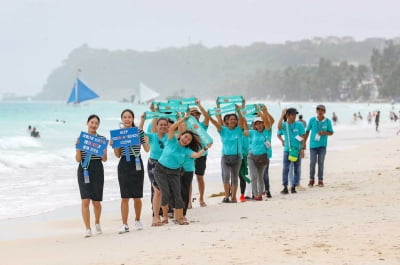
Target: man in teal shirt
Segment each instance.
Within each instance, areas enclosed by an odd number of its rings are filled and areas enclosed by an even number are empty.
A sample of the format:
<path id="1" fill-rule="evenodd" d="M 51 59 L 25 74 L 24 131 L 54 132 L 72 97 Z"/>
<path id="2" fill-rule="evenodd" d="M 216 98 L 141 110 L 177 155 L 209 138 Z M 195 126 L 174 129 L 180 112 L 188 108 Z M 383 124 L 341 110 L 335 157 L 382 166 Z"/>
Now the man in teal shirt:
<path id="1" fill-rule="evenodd" d="M 284 188 L 281 192 L 283 194 L 288 194 L 289 172 L 290 164 L 293 164 L 294 174 L 292 179 L 290 179 L 291 189 L 291 193 L 296 193 L 296 188 L 299 184 L 301 171 L 301 160 L 304 156 L 304 151 L 305 143 L 304 139 L 305 131 L 304 125 L 300 122 L 295 120 L 298 113 L 295 108 L 282 109 L 282 114 L 278 123 L 278 130 L 282 130 L 285 139 L 284 142 L 283 165 L 282 174 L 282 184 Z M 289 160 L 289 154 L 290 156 L 292 160 Z"/>
<path id="2" fill-rule="evenodd" d="M 311 130 L 310 143 L 310 176 L 309 187 L 314 186 L 315 168 L 316 163 L 318 163 L 318 186 L 323 187 L 324 185 L 323 181 L 324 163 L 326 152 L 327 142 L 328 136 L 332 135 L 333 133 L 332 123 L 330 119 L 325 117 L 326 109 L 324 105 L 318 105 L 316 108 L 317 116 L 310 119 L 306 131 L 305 141 L 307 140 Z"/>

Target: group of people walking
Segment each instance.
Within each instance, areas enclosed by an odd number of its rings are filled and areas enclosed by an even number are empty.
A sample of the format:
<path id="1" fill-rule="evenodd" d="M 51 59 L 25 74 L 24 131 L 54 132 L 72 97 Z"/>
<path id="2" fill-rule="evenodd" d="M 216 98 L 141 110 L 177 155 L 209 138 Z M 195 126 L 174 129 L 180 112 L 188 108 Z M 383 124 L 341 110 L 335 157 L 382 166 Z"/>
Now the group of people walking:
<path id="1" fill-rule="evenodd" d="M 275 120 L 263 104 L 252 120 L 242 114 L 241 109 L 245 106 L 236 106 L 236 112 L 212 117 L 196 99 L 197 106 L 192 108 L 183 116 L 174 121 L 167 118 L 154 118 L 145 133 L 143 127 L 145 118 L 142 114 L 140 123 L 137 127 L 140 140 L 140 145 L 133 145 L 128 148 L 114 148 L 114 155 L 119 159 L 118 176 L 121 198 L 121 213 L 122 225 L 118 233 L 129 232 L 128 218 L 129 214 L 129 200 L 133 199 L 135 216 L 134 228 L 138 230 L 142 229 L 141 216 L 144 179 L 144 167 L 141 155 L 142 150 L 150 152 L 147 164 L 147 171 L 152 190 L 151 202 L 153 211 L 152 226 L 161 226 L 169 222 L 169 216 L 173 215 L 173 222 L 182 225 L 189 224 L 186 214 L 191 202 L 191 185 L 194 173 L 196 174 L 200 195 L 199 200 L 200 206 L 206 206 L 204 195 L 205 186 L 204 179 L 208 150 L 212 144 L 203 145 L 199 135 L 187 128 L 185 121 L 192 115 L 206 131 L 210 122 L 216 127 L 222 144 L 221 175 L 224 191 L 223 203 L 237 203 L 237 196 L 241 202 L 247 201 L 244 195 L 247 182 L 251 182 L 251 199 L 262 200 L 263 195 L 271 197 L 269 181 L 269 161 L 272 156 L 272 126 Z M 318 185 L 323 187 L 323 171 L 328 136 L 333 134 L 332 122 L 324 116 L 326 110 L 324 105 L 318 105 L 316 109 L 317 115 L 310 119 L 306 128 L 302 122 L 296 120 L 297 110 L 293 108 L 284 109 L 278 122 L 278 135 L 283 135 L 282 142 L 283 146 L 282 195 L 290 193 L 295 193 L 300 179 L 301 162 L 308 137 L 310 137 L 310 186 L 314 185 L 315 167 L 318 163 Z M 104 181 L 104 172 L 102 162 L 107 161 L 107 151 L 102 155 L 90 155 L 90 162 L 85 166 L 86 152 L 76 149 L 76 160 L 79 164 L 77 174 L 82 203 L 82 214 L 85 226 L 85 237 L 92 236 L 89 206 L 92 200 L 95 218 L 95 232 L 102 233 L 100 221 Z M 124 128 L 135 128 L 133 110 L 125 109 L 121 114 L 121 123 Z M 87 120 L 88 134 L 100 137 L 97 133 L 101 119 L 96 115 L 90 115 Z M 89 175 L 90 183 L 85 183 L 85 174 Z M 293 166 L 293 175 L 288 173 Z M 240 196 L 237 195 L 240 181 Z M 250 180 L 245 176 L 249 174 Z M 202 114 L 204 118 L 200 121 Z"/>

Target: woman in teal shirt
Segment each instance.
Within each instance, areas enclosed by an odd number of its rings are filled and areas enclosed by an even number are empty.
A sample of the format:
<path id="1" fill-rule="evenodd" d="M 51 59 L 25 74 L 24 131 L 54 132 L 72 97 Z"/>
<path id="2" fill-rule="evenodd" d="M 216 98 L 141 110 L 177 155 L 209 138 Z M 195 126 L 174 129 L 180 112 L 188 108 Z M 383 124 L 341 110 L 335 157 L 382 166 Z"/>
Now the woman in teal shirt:
<path id="1" fill-rule="evenodd" d="M 160 217 L 161 192 L 158 184 L 154 176 L 154 169 L 164 149 L 164 147 L 168 138 L 168 130 L 169 126 L 167 118 L 160 118 L 152 120 L 152 132 L 145 133 L 149 140 L 150 152 L 147 165 L 147 170 L 149 178 L 151 184 L 152 194 L 151 200 L 152 204 L 153 214 L 152 226 L 159 226 L 168 221 L 168 217 L 169 216 L 165 215 L 162 223 Z"/>
<path id="2" fill-rule="evenodd" d="M 240 109 L 237 105 L 237 111 L 238 115 L 234 114 L 226 114 L 230 117 L 227 119 L 227 126 L 221 124 L 210 116 L 210 121 L 213 123 L 220 135 L 222 143 L 222 154 L 221 163 L 223 178 L 223 183 L 225 194 L 223 201 L 225 203 L 233 202 L 236 203 L 237 201 L 236 196 L 238 184 L 239 172 L 241 164 L 242 158 L 242 139 L 243 131 L 242 127 L 243 122 L 243 118 L 240 112 Z M 229 195 L 231 191 L 231 202 L 229 199 Z"/>
<path id="3" fill-rule="evenodd" d="M 249 135 L 250 139 L 250 148 L 248 156 L 248 163 L 250 171 L 252 187 L 252 192 L 255 200 L 262 200 L 262 194 L 264 190 L 264 180 L 263 178 L 265 170 L 268 170 L 269 160 L 272 155 L 271 144 L 271 127 L 274 121 L 272 117 L 268 112 L 266 107 L 264 105 L 261 112 L 259 112 L 259 116 L 253 122 L 253 128 L 254 129 L 247 131 L 247 123 L 245 123 L 246 130 L 245 134 Z M 255 162 L 255 156 L 259 156 L 262 155 L 266 157 L 266 164 L 262 164 L 260 165 Z"/>
<path id="4" fill-rule="evenodd" d="M 177 139 L 175 136 L 175 132 L 179 126 L 181 124 L 189 117 L 188 113 L 184 118 L 175 123 L 169 128 L 168 137 L 164 150 L 155 167 L 155 178 L 160 188 L 162 196 L 161 199 L 161 205 L 164 213 L 168 211 L 168 204 L 171 197 L 175 208 L 175 219 L 180 225 L 189 224 L 184 218 L 183 211 L 184 204 L 182 199 L 181 192 L 180 178 L 182 173 L 182 169 L 185 159 L 189 157 L 193 158 L 197 158 L 203 155 L 208 148 L 207 146 L 200 150 L 201 147 L 200 140 L 196 134 L 189 130 L 184 131 Z"/>

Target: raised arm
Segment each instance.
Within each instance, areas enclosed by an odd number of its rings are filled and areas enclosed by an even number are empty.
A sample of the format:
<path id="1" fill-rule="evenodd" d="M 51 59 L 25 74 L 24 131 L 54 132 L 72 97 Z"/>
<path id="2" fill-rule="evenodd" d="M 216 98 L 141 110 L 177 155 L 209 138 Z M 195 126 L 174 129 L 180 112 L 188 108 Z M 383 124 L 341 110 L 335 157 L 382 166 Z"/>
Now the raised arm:
<path id="1" fill-rule="evenodd" d="M 141 117 L 140 122 L 138 126 L 139 129 L 143 130 L 145 119 L 145 113 L 144 113 L 139 117 Z"/>
<path id="2" fill-rule="evenodd" d="M 176 122 L 172 125 L 170 126 L 168 134 L 168 138 L 169 140 L 173 138 L 174 136 L 175 138 L 175 132 L 182 123 L 190 117 L 189 113 L 187 113 L 184 117 Z"/>
<path id="3" fill-rule="evenodd" d="M 280 118 L 278 122 L 278 129 L 281 130 L 282 130 L 282 126 L 284 119 L 286 115 L 286 108 L 282 110 L 282 113 Z"/>
<path id="4" fill-rule="evenodd" d="M 210 116 L 209 117 L 211 122 L 216 128 L 218 132 L 220 132 L 222 128 L 222 121 L 221 123 L 217 121 L 213 118 Z M 221 119 L 220 115 L 218 115 L 217 114 L 217 119 L 218 117 L 219 116 L 219 119 Z"/>
<path id="5" fill-rule="evenodd" d="M 205 126 L 209 126 L 210 117 L 208 113 L 203 107 L 200 103 L 200 100 L 197 99 L 196 102 L 197 105 L 204 118 L 203 122 Z"/>
<path id="6" fill-rule="evenodd" d="M 267 107 L 263 105 L 261 113 L 261 117 L 264 123 L 265 128 L 268 130 L 270 130 L 274 121 L 273 117 L 272 117 L 268 111 Z"/>
<path id="7" fill-rule="evenodd" d="M 246 121 L 242 114 L 241 113 L 241 107 L 237 105 L 236 104 L 236 108 L 238 117 L 238 126 L 243 129 L 243 125 L 244 127 L 243 123 L 246 122 Z"/>
<path id="8" fill-rule="evenodd" d="M 198 158 L 202 156 L 211 146 L 213 144 L 209 144 L 206 146 L 202 148 L 204 149 L 201 149 L 201 150 L 197 152 L 193 152 L 190 157 L 193 158 Z"/>

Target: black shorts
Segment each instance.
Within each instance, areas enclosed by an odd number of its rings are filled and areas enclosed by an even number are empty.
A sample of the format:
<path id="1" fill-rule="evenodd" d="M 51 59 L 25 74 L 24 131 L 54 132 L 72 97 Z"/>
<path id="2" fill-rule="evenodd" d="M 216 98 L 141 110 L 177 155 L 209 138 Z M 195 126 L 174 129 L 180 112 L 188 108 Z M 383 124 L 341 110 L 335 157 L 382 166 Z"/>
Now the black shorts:
<path id="1" fill-rule="evenodd" d="M 103 165 L 101 160 L 91 160 L 88 167 L 89 175 L 89 179 L 90 183 L 84 183 L 83 169 L 80 163 L 77 170 L 78 182 L 81 199 L 90 199 L 94 201 L 102 201 L 103 197 L 104 177 L 104 172 Z"/>
<path id="2" fill-rule="evenodd" d="M 125 156 L 122 156 L 119 162 L 118 167 L 118 178 L 120 189 L 121 198 L 143 198 L 144 173 L 144 169 L 142 159 L 140 159 L 141 163 L 141 170 L 136 170 L 135 157 L 133 156 L 130 157 L 131 162 L 127 162 Z"/>
<path id="3" fill-rule="evenodd" d="M 196 159 L 195 160 L 195 174 L 198 175 L 203 176 L 205 174 L 206 164 L 207 156 L 202 156 Z"/>

